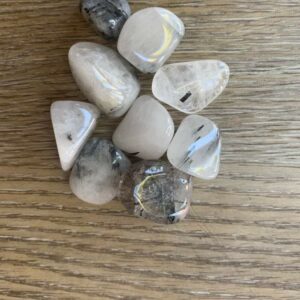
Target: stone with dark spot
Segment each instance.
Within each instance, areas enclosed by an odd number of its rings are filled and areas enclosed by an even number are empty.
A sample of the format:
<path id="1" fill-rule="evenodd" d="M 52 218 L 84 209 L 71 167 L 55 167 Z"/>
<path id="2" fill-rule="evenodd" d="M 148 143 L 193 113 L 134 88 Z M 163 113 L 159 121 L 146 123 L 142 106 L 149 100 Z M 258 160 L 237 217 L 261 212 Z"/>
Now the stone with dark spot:
<path id="1" fill-rule="evenodd" d="M 81 0 L 80 4 L 80 8 L 81 12 L 86 20 L 91 23 L 95 30 L 99 33 L 103 33 L 106 38 L 112 38 L 117 39 L 124 24 L 130 15 L 131 11 L 129 4 L 126 0 Z"/>
<path id="2" fill-rule="evenodd" d="M 109 141 L 98 138 L 92 138 L 87 143 L 80 154 L 71 172 L 70 181 L 71 190 L 77 197 L 86 202 L 94 204 L 104 204 L 110 201 L 117 196 L 120 183 L 122 177 L 128 170 L 131 163 L 125 155 Z"/>
<path id="3" fill-rule="evenodd" d="M 190 176 L 176 169 L 166 162 L 162 161 L 142 161 L 132 165 L 131 169 L 124 177 L 121 186 L 120 193 L 120 197 L 123 203 L 129 211 L 138 217 L 142 217 L 160 223 L 172 224 L 180 221 L 185 218 L 189 211 L 192 192 L 192 182 Z"/>

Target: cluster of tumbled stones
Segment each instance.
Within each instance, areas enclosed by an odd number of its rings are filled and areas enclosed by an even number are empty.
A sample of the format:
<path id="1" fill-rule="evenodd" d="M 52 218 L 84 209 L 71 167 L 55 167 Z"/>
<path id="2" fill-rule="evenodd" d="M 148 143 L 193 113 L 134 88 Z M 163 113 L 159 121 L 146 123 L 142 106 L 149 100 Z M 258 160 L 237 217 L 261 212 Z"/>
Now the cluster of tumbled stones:
<path id="1" fill-rule="evenodd" d="M 83 15 L 97 31 L 103 33 L 106 38 L 118 39 L 118 52 L 105 46 L 89 42 L 79 42 L 71 47 L 69 53 L 69 63 L 74 78 L 81 91 L 91 103 L 75 101 L 55 101 L 51 107 L 51 116 L 62 169 L 67 172 L 72 169 L 70 177 L 70 187 L 74 194 L 83 201 L 100 205 L 119 197 L 127 208 L 134 214 L 161 223 L 175 223 L 185 218 L 189 211 L 192 194 L 192 176 L 203 179 L 214 179 L 219 171 L 221 147 L 221 140 L 218 127 L 210 120 L 197 114 L 222 93 L 229 80 L 229 68 L 224 62 L 215 60 L 202 60 L 164 65 L 183 37 L 185 30 L 183 22 L 169 10 L 157 7 L 142 9 L 132 15 L 127 0 L 81 0 L 80 8 Z M 100 116 L 100 111 L 109 117 L 114 118 L 125 116 L 113 134 L 112 142 L 98 137 L 90 138 Z M 153 96 L 145 95 L 139 96 L 140 86 L 134 67 L 144 73 L 155 73 L 152 84 Z M 174 125 L 171 115 L 158 100 L 188 115 L 182 122 L 175 133 Z M 127 157 L 142 159 L 133 164 Z M 169 162 L 160 160 L 166 152 Z"/>

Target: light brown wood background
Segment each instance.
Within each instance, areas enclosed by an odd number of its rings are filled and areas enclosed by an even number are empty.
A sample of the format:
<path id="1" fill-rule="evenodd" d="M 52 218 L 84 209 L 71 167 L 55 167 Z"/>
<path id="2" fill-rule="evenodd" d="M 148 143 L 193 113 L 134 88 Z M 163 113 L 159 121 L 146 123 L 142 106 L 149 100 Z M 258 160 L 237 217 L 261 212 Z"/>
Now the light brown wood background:
<path id="1" fill-rule="evenodd" d="M 232 75 L 228 89 L 202 114 L 214 120 L 221 128 L 224 140 L 221 174 L 217 180 L 207 182 L 195 180 L 192 212 L 187 221 L 174 226 L 161 226 L 129 216 L 117 200 L 101 208 L 82 203 L 70 194 L 67 175 L 60 170 L 49 114 L 50 102 L 63 99 L 84 99 L 72 80 L 67 61 L 68 48 L 75 42 L 87 40 L 113 45 L 96 36 L 80 16 L 76 0 L 0 0 L 0 299 L 214 299 L 218 300 L 259 299 L 300 299 L 300 56 L 300 0 L 207 0 L 201 1 L 179 0 L 131 1 L 133 11 L 154 5 L 168 7 L 182 18 L 186 25 L 186 36 L 170 62 L 212 58 L 224 60 L 230 65 Z M 119 121 L 100 119 L 96 134 L 109 138 Z M 145 93 L 150 93 L 151 76 L 141 76 Z M 177 125 L 185 115 L 172 111 Z"/>

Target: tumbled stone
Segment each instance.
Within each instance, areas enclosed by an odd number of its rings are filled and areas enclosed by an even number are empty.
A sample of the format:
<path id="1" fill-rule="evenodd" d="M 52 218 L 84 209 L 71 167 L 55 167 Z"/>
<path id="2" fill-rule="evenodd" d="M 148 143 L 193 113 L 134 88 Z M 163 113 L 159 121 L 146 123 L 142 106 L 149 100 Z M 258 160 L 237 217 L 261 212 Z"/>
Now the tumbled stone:
<path id="1" fill-rule="evenodd" d="M 154 73 L 161 67 L 177 47 L 184 35 L 185 30 L 183 22 L 174 14 L 171 11 L 158 7 L 149 8 L 143 9 L 133 14 L 126 22 L 120 34 L 118 42 L 118 49 L 121 55 L 142 72 L 147 73 Z"/>
<path id="2" fill-rule="evenodd" d="M 188 114 L 196 113 L 200 111 L 208 105 L 222 93 L 228 83 L 230 72 L 229 68 L 225 62 L 214 60 L 202 60 L 198 61 L 171 64 L 163 66 L 158 70 L 154 77 L 152 85 L 152 90 L 155 97 L 178 110 Z"/>
<path id="3" fill-rule="evenodd" d="M 69 62 L 74 79 L 81 90 L 88 100 L 94 103 L 106 114 L 111 117 L 119 117 L 126 113 L 132 103 L 138 96 L 140 89 L 140 85 L 133 71 L 133 68 L 115 51 L 107 47 L 89 42 L 81 42 L 72 46 L 69 52 Z"/>
<path id="4" fill-rule="evenodd" d="M 100 115 L 98 108 L 92 104 L 76 101 L 56 101 L 51 106 L 51 117 L 57 146 L 62 169 L 66 171 L 70 170 L 81 150 L 95 128 L 97 120 Z"/>
<path id="5" fill-rule="evenodd" d="M 86 202 L 99 205 L 104 204 L 114 199 L 117 195 L 119 190 L 118 190 L 122 176 L 127 172 L 130 166 L 130 162 L 124 154 L 109 141 L 98 138 L 92 138 L 87 143 L 78 157 L 72 170 L 70 178 L 70 186 L 72 191 L 77 197 Z"/>
<path id="6" fill-rule="evenodd" d="M 159 223 L 175 223 L 184 219 L 188 215 L 192 193 L 192 181 L 190 176 L 172 167 L 168 162 L 160 161 L 142 161 L 132 165 L 129 173 L 124 177 L 120 191 L 120 198 L 127 209 L 136 216 L 152 220 Z"/>
<path id="7" fill-rule="evenodd" d="M 103 33 L 106 38 L 118 38 L 121 30 L 124 24 L 130 15 L 131 14 L 131 10 L 127 0 L 80 0 L 80 9 L 84 17 L 93 27 L 98 33 Z"/>
<path id="8" fill-rule="evenodd" d="M 219 171 L 221 148 L 221 141 L 219 129 L 212 121 L 204 117 L 196 115 L 192 115 L 185 118 L 180 125 L 172 141 L 169 146 L 167 154 L 169 160 L 172 165 L 178 169 L 190 175 L 203 179 L 213 179 L 218 175 Z"/>
<path id="9" fill-rule="evenodd" d="M 113 141 L 115 145 L 124 151 L 130 154 L 143 159 L 151 160 L 160 159 L 167 150 L 169 144 L 174 134 L 174 123 L 168 111 L 156 100 L 150 96 L 145 95 L 138 98 L 134 103 L 126 115 L 113 134 Z"/>

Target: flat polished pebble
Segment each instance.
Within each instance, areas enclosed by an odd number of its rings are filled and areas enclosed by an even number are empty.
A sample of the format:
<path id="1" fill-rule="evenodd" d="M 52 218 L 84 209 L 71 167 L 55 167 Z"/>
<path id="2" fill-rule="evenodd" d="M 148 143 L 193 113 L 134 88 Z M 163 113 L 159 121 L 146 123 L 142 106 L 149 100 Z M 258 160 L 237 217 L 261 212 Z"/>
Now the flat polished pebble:
<path id="1" fill-rule="evenodd" d="M 70 186 L 73 193 L 80 199 L 86 202 L 99 205 L 104 204 L 114 199 L 118 193 L 121 179 L 128 170 L 130 166 L 130 162 L 124 154 L 109 141 L 98 138 L 91 138 L 83 149 L 75 163 L 70 176 Z"/>
<path id="2" fill-rule="evenodd" d="M 118 44 L 118 49 L 121 55 L 142 72 L 147 73 L 154 73 L 161 67 L 170 56 L 176 48 L 184 35 L 185 30 L 183 22 L 173 13 L 171 11 L 158 7 L 153 7 L 140 10 L 132 15 L 125 24 L 119 37 Z"/>
<path id="3" fill-rule="evenodd" d="M 203 179 L 213 179 L 218 175 L 219 171 L 221 148 L 221 141 L 219 129 L 212 121 L 204 117 L 196 115 L 192 115 L 185 118 L 180 125 L 168 149 L 167 155 L 171 164 L 178 169 L 190 175 Z"/>
<path id="4" fill-rule="evenodd" d="M 134 103 L 113 134 L 113 141 L 116 146 L 130 154 L 143 159 L 160 159 L 166 151 L 174 135 L 174 123 L 168 111 L 156 100 L 150 96 L 145 95 L 138 98 Z"/>
<path id="5" fill-rule="evenodd" d="M 80 8 L 81 12 L 86 20 L 91 24 L 98 33 L 103 33 L 106 38 L 112 38 L 116 39 L 119 35 L 122 28 L 124 24 L 130 15 L 131 14 L 131 10 L 127 0 L 80 0 Z"/>
<path id="6" fill-rule="evenodd" d="M 221 94 L 227 85 L 229 79 L 230 71 L 226 63 L 215 60 L 202 60 L 198 61 L 171 64 L 163 66 L 158 70 L 154 77 L 152 85 L 152 91 L 155 97 L 161 101 L 173 107 L 178 110 L 188 114 L 193 114 L 199 112 L 208 105 Z"/>
<path id="7" fill-rule="evenodd" d="M 187 215 L 189 211 L 192 193 L 192 181 L 190 176 L 172 167 L 168 162 L 160 161 L 141 161 L 132 166 L 129 173 L 124 177 L 120 191 L 120 196 L 121 200 L 127 209 L 136 216 L 152 220 L 158 223 L 165 223 L 170 224 L 178 222 L 184 219 Z"/>
<path id="8" fill-rule="evenodd" d="M 66 171 L 70 170 L 84 145 L 94 130 L 96 125 L 97 120 L 100 116 L 100 112 L 97 107 L 92 104 L 76 101 L 56 101 L 51 106 L 51 118 L 52 122 L 61 164 L 63 170 Z"/>
<path id="9" fill-rule="evenodd" d="M 110 117 L 119 117 L 126 113 L 129 108 L 138 95 L 140 90 L 140 84 L 134 73 L 133 68 L 115 51 L 105 46 L 89 42 L 81 42 L 72 46 L 69 52 L 69 62 L 74 79 L 81 90 L 88 100 L 96 104 L 100 110 Z"/>

